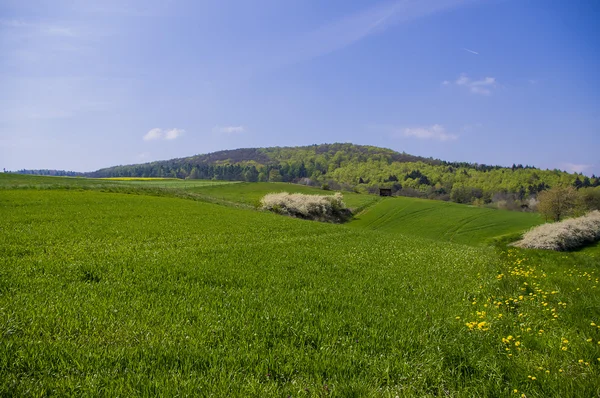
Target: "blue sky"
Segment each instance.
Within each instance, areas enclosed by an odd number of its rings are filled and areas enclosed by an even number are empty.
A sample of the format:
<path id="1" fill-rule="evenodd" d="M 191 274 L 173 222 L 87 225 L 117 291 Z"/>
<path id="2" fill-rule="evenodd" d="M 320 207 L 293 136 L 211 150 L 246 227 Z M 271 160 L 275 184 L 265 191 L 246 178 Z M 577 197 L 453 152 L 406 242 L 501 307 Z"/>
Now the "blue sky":
<path id="1" fill-rule="evenodd" d="M 500 165 L 525 164 L 600 175 L 600 4 L 596 1 L 498 0 L 409 0 L 387 1 L 344 0 L 162 1 L 2 0 L 0 10 L 0 169 L 42 168 L 89 171 L 108 166 L 160 160 L 241 147 L 286 146 L 339 142 L 375 145 L 426 157 Z"/>

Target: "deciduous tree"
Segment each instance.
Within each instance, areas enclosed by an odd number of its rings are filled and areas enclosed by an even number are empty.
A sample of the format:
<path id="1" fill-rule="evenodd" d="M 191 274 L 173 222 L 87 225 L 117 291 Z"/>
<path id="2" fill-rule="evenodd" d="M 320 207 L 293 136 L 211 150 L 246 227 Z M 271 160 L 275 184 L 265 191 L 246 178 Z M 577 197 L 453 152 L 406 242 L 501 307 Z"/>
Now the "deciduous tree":
<path id="1" fill-rule="evenodd" d="M 576 206 L 578 197 L 576 189 L 572 186 L 562 187 L 557 186 L 539 193 L 538 198 L 538 211 L 546 217 L 555 221 L 560 221 L 563 217 L 571 214 Z"/>

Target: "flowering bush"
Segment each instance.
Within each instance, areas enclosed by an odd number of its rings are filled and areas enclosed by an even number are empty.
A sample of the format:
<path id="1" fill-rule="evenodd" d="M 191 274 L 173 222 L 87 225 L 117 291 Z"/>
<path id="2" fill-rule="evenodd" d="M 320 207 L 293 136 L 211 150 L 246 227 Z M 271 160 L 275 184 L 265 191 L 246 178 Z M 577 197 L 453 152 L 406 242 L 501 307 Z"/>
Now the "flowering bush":
<path id="1" fill-rule="evenodd" d="M 351 213 L 342 200 L 342 194 L 338 192 L 334 195 L 322 195 L 292 194 L 285 192 L 279 193 L 271 193 L 264 196 L 261 200 L 261 205 L 263 209 L 275 212 L 279 214 L 283 214 L 305 219 L 334 222 L 341 222 L 345 221 L 351 217 Z"/>
<path id="2" fill-rule="evenodd" d="M 584 216 L 565 220 L 561 222 L 546 224 L 536 227 L 524 234 L 523 239 L 513 244 L 518 247 L 562 251 L 575 249 L 589 243 L 600 240 L 600 211 L 595 210 L 589 213 Z"/>

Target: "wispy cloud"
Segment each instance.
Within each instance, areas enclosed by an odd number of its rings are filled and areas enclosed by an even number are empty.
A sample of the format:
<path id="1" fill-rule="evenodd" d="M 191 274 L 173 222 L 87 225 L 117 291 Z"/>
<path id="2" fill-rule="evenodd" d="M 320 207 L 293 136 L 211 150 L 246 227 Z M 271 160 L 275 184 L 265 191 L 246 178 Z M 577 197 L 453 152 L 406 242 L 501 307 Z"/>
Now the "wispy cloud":
<path id="1" fill-rule="evenodd" d="M 185 133 L 185 130 L 176 128 L 170 129 L 165 131 L 160 128 L 153 128 L 146 133 L 143 138 L 144 141 L 167 140 L 172 140 L 176 139 Z"/>
<path id="2" fill-rule="evenodd" d="M 435 124 L 429 127 L 423 127 L 405 128 L 402 133 L 403 136 L 408 137 L 413 137 L 419 139 L 430 140 L 449 141 L 458 139 L 457 135 L 446 132 L 446 130 L 443 126 L 438 124 Z"/>
<path id="3" fill-rule="evenodd" d="M 485 77 L 478 80 L 470 79 L 466 74 L 462 74 L 453 82 L 446 80 L 442 82 L 442 85 L 446 85 L 446 86 L 454 84 L 454 85 L 466 88 L 470 92 L 474 94 L 485 95 L 491 95 L 493 89 L 497 88 L 497 83 L 496 78 L 492 77 Z"/>
<path id="4" fill-rule="evenodd" d="M 480 55 L 478 54 L 480 53 L 473 50 L 467 48 L 463 48 L 463 50 L 476 55 Z"/>
<path id="5" fill-rule="evenodd" d="M 10 28 L 19 31 L 26 32 L 30 35 L 52 36 L 73 37 L 77 37 L 76 31 L 71 27 L 34 22 L 18 19 L 0 19 L 0 27 Z"/>
<path id="6" fill-rule="evenodd" d="M 285 47 L 269 62 L 278 66 L 295 63 L 328 54 L 346 47 L 356 42 L 400 23 L 412 20 L 459 6 L 477 0 L 397 0 L 379 4 L 348 15 L 328 23 L 312 31 L 300 36 L 286 41 Z"/>
<path id="7" fill-rule="evenodd" d="M 217 133 L 226 134 L 233 134 L 242 133 L 246 131 L 245 127 L 241 125 L 237 126 L 216 126 L 213 128 L 213 132 Z"/>
<path id="8" fill-rule="evenodd" d="M 567 171 L 575 173 L 582 173 L 591 168 L 592 166 L 593 165 L 585 164 L 578 164 L 570 163 L 566 162 L 568 163 L 563 163 L 562 165 Z"/>

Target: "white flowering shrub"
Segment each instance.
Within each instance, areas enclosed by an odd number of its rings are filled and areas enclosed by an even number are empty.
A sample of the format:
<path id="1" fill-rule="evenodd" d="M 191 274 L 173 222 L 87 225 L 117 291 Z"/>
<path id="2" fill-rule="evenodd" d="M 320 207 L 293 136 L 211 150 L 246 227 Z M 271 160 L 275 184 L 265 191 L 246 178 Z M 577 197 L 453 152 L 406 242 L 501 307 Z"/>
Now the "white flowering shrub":
<path id="1" fill-rule="evenodd" d="M 261 200 L 261 207 L 266 210 L 272 211 L 277 213 L 305 219 L 333 222 L 342 222 L 348 220 L 351 216 L 351 211 L 344 205 L 342 194 L 338 192 L 334 195 L 309 195 L 305 194 L 281 192 L 282 193 L 271 193 L 264 196 Z"/>
<path id="2" fill-rule="evenodd" d="M 595 210 L 581 217 L 569 219 L 560 222 L 541 225 L 532 229 L 524 234 L 523 238 L 513 245 L 524 248 L 545 249 L 550 250 L 563 251 L 575 249 L 592 242 L 600 240 L 600 211 Z"/>

